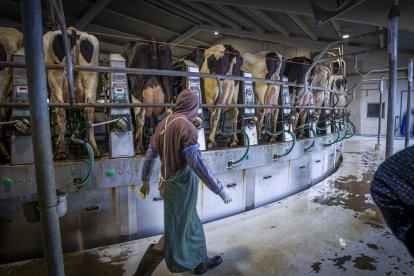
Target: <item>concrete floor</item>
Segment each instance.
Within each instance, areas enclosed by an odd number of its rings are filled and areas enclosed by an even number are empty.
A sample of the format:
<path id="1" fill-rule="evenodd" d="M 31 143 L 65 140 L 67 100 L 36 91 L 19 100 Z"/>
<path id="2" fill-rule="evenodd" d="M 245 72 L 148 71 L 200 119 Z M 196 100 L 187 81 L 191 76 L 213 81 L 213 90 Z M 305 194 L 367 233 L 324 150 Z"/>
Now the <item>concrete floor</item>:
<path id="1" fill-rule="evenodd" d="M 414 261 L 405 248 L 392 234 L 383 221 L 381 214 L 373 202 L 369 193 L 370 182 L 374 171 L 385 155 L 374 150 L 375 137 L 355 137 L 345 141 L 342 165 L 337 172 L 322 182 L 303 192 L 269 205 L 225 219 L 204 225 L 207 240 L 209 255 L 222 255 L 224 261 L 222 265 L 207 274 L 212 275 L 309 275 L 313 274 L 326 275 L 414 275 Z M 157 240 L 158 236 L 145 239 L 65 255 L 65 265 L 66 275 L 132 275 L 148 245 Z M 43 258 L 0 266 L 0 275 L 45 275 Z M 163 261 L 153 275 L 170 275 Z M 395 150 L 401 149 L 405 141 L 397 140 L 395 146 Z M 180 275 L 189 275 L 193 273 L 183 273 Z"/>

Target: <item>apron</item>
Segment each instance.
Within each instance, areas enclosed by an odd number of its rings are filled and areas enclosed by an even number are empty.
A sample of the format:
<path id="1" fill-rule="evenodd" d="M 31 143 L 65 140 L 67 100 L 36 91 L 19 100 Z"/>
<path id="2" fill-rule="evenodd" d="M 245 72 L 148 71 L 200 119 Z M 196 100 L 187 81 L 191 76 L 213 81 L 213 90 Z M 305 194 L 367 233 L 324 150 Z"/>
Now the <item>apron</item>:
<path id="1" fill-rule="evenodd" d="M 165 238 L 164 251 L 165 260 L 169 271 L 175 273 L 187 271 L 193 269 L 201 263 L 207 256 L 206 242 L 203 227 L 200 219 L 197 213 L 196 207 L 198 195 L 199 178 L 187 164 L 180 169 L 173 175 L 162 181 L 162 186 L 164 201 L 164 234 Z M 164 140 L 166 135 L 164 133 Z"/>

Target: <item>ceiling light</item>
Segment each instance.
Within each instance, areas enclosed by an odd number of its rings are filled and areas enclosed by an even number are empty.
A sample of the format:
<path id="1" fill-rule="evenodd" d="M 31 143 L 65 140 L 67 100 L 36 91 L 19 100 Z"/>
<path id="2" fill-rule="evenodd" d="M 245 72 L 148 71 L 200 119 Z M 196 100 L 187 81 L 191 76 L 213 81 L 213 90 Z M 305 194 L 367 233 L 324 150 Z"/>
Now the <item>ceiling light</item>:
<path id="1" fill-rule="evenodd" d="M 214 31 L 214 35 L 218 35 L 220 33 L 218 31 Z"/>
<path id="2" fill-rule="evenodd" d="M 348 34 L 343 34 L 342 37 L 344 39 L 346 39 L 350 37 L 350 35 Z"/>

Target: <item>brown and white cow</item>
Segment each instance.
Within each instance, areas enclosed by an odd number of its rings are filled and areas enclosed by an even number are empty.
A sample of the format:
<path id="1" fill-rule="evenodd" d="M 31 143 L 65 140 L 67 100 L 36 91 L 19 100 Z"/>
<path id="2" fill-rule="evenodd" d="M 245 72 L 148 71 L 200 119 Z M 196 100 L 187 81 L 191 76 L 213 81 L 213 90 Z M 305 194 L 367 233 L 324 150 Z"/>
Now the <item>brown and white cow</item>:
<path id="1" fill-rule="evenodd" d="M 130 87 L 131 102 L 136 103 L 155 104 L 172 103 L 173 99 L 173 78 L 169 76 L 137 75 L 128 75 Z M 128 42 L 124 47 L 127 63 L 127 67 L 132 68 L 173 70 L 171 50 L 167 44 L 155 42 L 137 42 Z M 135 126 L 135 149 L 137 154 L 144 154 L 143 141 L 143 130 L 145 118 L 153 115 L 157 116 L 162 114 L 166 109 L 162 107 L 135 107 L 134 112 L 136 125 Z"/>
<path id="2" fill-rule="evenodd" d="M 98 66 L 99 62 L 98 58 L 99 52 L 99 43 L 96 37 L 85 32 L 79 31 L 73 28 L 68 28 L 67 32 L 69 37 L 73 63 L 83 66 Z M 85 72 L 79 71 L 74 77 L 75 101 L 78 103 L 95 103 L 97 95 L 98 73 L 94 72 Z M 61 31 L 50 31 L 44 35 L 45 60 L 46 64 L 51 64 L 66 65 L 66 60 Z M 51 103 L 69 103 L 69 94 L 66 73 L 61 70 L 47 70 L 48 82 L 51 94 Z M 59 134 L 56 146 L 55 159 L 65 159 L 66 155 L 64 135 L 66 128 L 66 114 L 64 108 L 57 108 L 56 111 Z M 94 135 L 94 131 L 92 127 L 88 127 L 87 135 L 89 144 L 92 146 L 95 156 L 99 156 L 99 152 Z M 94 108 L 85 108 L 86 120 L 89 126 L 94 123 Z"/>
<path id="3" fill-rule="evenodd" d="M 252 77 L 257 78 L 261 78 L 280 81 L 284 65 L 283 56 L 276 52 L 258 52 L 260 53 L 253 54 L 247 53 L 243 55 L 243 68 L 244 68 L 252 73 Z M 257 82 L 254 85 L 256 104 L 270 104 L 277 105 L 280 91 L 280 85 Z M 276 131 L 279 108 L 257 108 L 258 120 L 257 127 L 258 139 L 261 139 L 262 130 L 264 118 L 266 114 L 271 114 L 271 132 L 275 133 Z M 272 137 L 269 141 L 276 141 L 276 137 Z"/>
<path id="4" fill-rule="evenodd" d="M 239 52 L 230 45 L 224 45 L 218 44 L 206 49 L 204 53 L 204 60 L 201 66 L 200 73 L 207 73 L 225 75 L 232 75 L 241 76 L 241 71 L 242 59 Z M 216 78 L 204 78 L 203 83 L 205 99 L 207 104 L 237 104 L 239 89 L 239 81 L 229 80 L 221 80 L 219 84 Z M 218 122 L 221 112 L 226 112 L 229 108 L 214 108 L 209 108 L 210 114 L 210 132 L 208 140 L 207 148 L 210 149 L 215 145 L 215 138 Z M 232 129 L 235 130 L 237 129 L 238 108 L 231 108 L 231 115 Z M 237 134 L 233 134 L 231 139 L 230 146 L 237 146 L 238 141 Z M 219 85 L 221 85 L 223 94 L 219 95 Z"/>
<path id="5" fill-rule="evenodd" d="M 323 88 L 331 88 L 332 76 L 331 72 L 329 68 L 325 66 L 324 66 L 319 65 L 315 66 L 313 78 L 311 84 L 313 86 L 315 86 Z M 312 89 L 314 101 L 315 109 L 315 122 L 317 126 L 318 124 L 319 119 L 321 112 L 321 108 L 324 102 L 325 98 L 325 92 L 324 90 L 320 90 Z M 328 92 L 326 95 L 330 95 Z"/>
<path id="6" fill-rule="evenodd" d="M 309 80 L 305 80 L 306 73 L 312 63 L 311 59 L 304 57 L 296 57 L 286 61 L 284 75 L 288 78 L 289 82 L 292 82 L 296 84 L 304 85 L 306 81 L 310 83 L 313 77 L 314 70 L 313 68 L 309 76 Z M 291 98 L 291 102 L 292 106 L 298 108 L 292 108 L 291 117 L 293 130 L 296 131 L 296 127 L 300 116 L 300 126 L 304 125 L 306 121 L 306 109 L 297 107 L 298 106 L 307 106 L 309 101 L 309 90 L 306 92 L 304 88 L 296 87 L 289 87 Z M 303 137 L 303 134 L 302 130 L 298 137 Z"/>
<path id="7" fill-rule="evenodd" d="M 5 27 L 0 27 L 0 61 L 11 61 L 14 53 L 23 46 L 23 34 L 15 28 Z M 7 102 L 11 102 L 12 94 L 12 74 L 13 72 L 11 68 L 6 68 L 0 67 L 0 102 L 6 103 Z M 0 108 L 0 122 L 9 121 L 9 108 Z M 9 152 L 8 150 L 1 140 L 0 141 L 0 155 L 8 159 L 9 157 Z M 4 134 L 4 126 L 0 126 L 0 139 L 2 139 Z"/>

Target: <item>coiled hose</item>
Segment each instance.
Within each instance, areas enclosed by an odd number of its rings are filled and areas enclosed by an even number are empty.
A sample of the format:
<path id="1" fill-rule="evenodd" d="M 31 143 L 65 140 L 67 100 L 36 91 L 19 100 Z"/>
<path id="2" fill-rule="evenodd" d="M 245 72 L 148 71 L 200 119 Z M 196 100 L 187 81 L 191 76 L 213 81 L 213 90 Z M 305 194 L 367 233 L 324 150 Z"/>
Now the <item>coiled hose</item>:
<path id="1" fill-rule="evenodd" d="M 280 155 L 276 154 L 274 155 L 274 159 L 283 157 L 288 155 L 293 149 L 296 143 L 296 136 L 289 130 L 282 130 L 278 132 L 274 133 L 271 132 L 267 130 L 264 130 L 265 134 L 270 135 L 268 136 L 276 137 L 284 133 L 289 133 L 292 137 L 292 146 L 288 149 L 284 152 L 286 153 Z"/>
<path id="2" fill-rule="evenodd" d="M 333 125 L 335 128 L 335 133 L 337 133 L 337 137 L 332 141 L 334 142 L 326 143 L 325 142 L 324 147 L 327 147 L 332 145 L 336 143 L 340 137 L 340 132 L 338 126 L 335 124 L 334 123 Z M 333 124 L 331 122 L 329 123 L 324 127 L 322 128 L 317 127 L 317 130 L 325 130 Z"/>
<path id="3" fill-rule="evenodd" d="M 76 189 L 78 190 L 88 185 L 88 183 L 91 177 L 94 166 L 94 155 L 93 150 L 89 143 L 86 142 L 80 139 L 75 138 L 72 134 L 71 141 L 74 142 L 76 144 L 83 144 L 87 150 L 89 161 L 87 169 L 87 173 L 84 179 L 83 179 L 76 183 L 75 184 Z"/>
<path id="4" fill-rule="evenodd" d="M 305 124 L 301 126 L 296 128 L 296 132 L 301 131 L 307 129 L 308 129 L 312 132 L 313 138 L 313 140 L 309 147 L 305 148 L 305 152 L 307 152 L 314 147 L 316 139 L 316 132 L 309 124 Z"/>
<path id="5" fill-rule="evenodd" d="M 241 130 L 234 130 L 224 133 L 219 129 L 217 130 L 218 134 L 219 134 L 223 136 L 229 136 L 235 134 L 243 134 L 246 139 L 247 143 L 246 150 L 242 157 L 239 159 L 233 162 L 234 161 L 229 161 L 228 164 L 230 167 L 239 163 L 244 160 L 247 156 L 249 152 L 250 148 L 250 141 L 248 136 L 246 132 Z"/>

